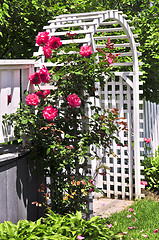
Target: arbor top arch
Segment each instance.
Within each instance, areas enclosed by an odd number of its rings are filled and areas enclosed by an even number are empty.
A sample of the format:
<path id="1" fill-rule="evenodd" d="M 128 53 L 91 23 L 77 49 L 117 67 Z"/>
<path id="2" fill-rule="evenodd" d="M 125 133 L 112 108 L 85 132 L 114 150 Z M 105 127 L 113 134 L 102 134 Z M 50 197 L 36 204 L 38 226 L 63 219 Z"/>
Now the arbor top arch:
<path id="1" fill-rule="evenodd" d="M 140 124 L 139 126 L 141 111 L 138 105 L 143 103 L 139 99 L 139 94 L 142 94 L 142 91 L 138 89 L 140 84 L 139 79 L 139 75 L 142 74 L 139 70 L 139 65 L 141 64 L 138 60 L 138 56 L 140 56 L 140 52 L 136 51 L 139 44 L 134 41 L 137 35 L 133 33 L 134 27 L 128 25 L 132 21 L 126 20 L 127 16 L 120 11 L 116 10 L 108 10 L 106 11 L 94 12 L 60 15 L 53 18 L 55 19 L 48 21 L 49 25 L 44 27 L 44 30 L 48 31 L 50 36 L 57 36 L 61 38 L 63 45 L 72 43 L 72 41 L 80 46 L 84 44 L 92 46 L 94 52 L 96 52 L 98 48 L 106 48 L 105 41 L 109 39 L 114 45 L 112 54 L 120 53 L 118 61 L 112 64 L 113 68 L 113 73 L 121 79 L 120 83 L 121 85 L 124 81 L 127 83 L 129 91 L 129 113 L 127 108 L 126 111 L 128 124 L 133 133 L 134 148 L 133 159 L 131 158 L 132 150 L 131 152 L 132 145 L 131 134 L 129 133 L 128 141 L 130 157 L 129 158 L 129 170 L 132 175 L 132 166 L 134 160 L 135 170 L 135 195 L 138 199 L 141 193 L 140 177 L 140 142 L 144 140 L 140 136 Z M 45 60 L 45 57 L 41 57 L 37 63 L 37 67 L 42 67 L 43 64 L 47 67 L 55 65 L 53 63 Z M 34 56 L 43 56 L 43 52 L 42 47 L 38 47 L 38 52 L 34 53 Z M 112 99 L 114 105 L 115 99 L 115 83 L 111 81 L 114 90 Z M 70 34 L 76 34 L 73 39 L 68 39 L 66 35 L 69 31 Z M 124 111 L 123 108 L 124 101 L 122 96 L 120 100 L 121 107 L 121 111 Z M 130 189 L 132 189 L 133 183 L 130 175 Z M 101 96 L 100 88 L 97 85 L 98 92 L 98 96 Z M 66 54 L 63 51 L 62 54 Z M 130 195 L 132 195 L 131 191 Z"/>
<path id="2" fill-rule="evenodd" d="M 84 13 L 72 14 L 68 14 L 56 16 L 53 20 L 48 21 L 49 25 L 44 27 L 45 30 L 49 32 L 50 36 L 58 36 L 62 39 L 62 44 L 67 44 L 72 43 L 72 39 L 67 40 L 64 38 L 69 31 L 71 35 L 72 34 L 76 34 L 76 36 L 73 40 L 75 43 L 82 44 L 86 44 L 91 45 L 94 52 L 98 48 L 105 48 L 104 40 L 110 39 L 113 43 L 114 40 L 114 47 L 115 53 L 120 53 L 119 58 L 120 58 L 119 62 L 111 64 L 115 66 L 126 67 L 132 67 L 133 72 L 139 73 L 139 68 L 140 62 L 138 62 L 138 56 L 142 54 L 136 50 L 139 45 L 140 44 L 135 42 L 135 38 L 137 38 L 137 35 L 131 32 L 136 28 L 129 26 L 130 20 L 126 20 L 127 16 L 121 13 L 123 11 L 113 10 L 108 10 L 106 11 L 90 12 Z M 40 46 L 38 52 L 34 53 L 34 56 L 38 56 L 42 54 L 42 49 Z M 47 67 L 52 63 L 45 63 L 44 59 L 42 61 Z"/>

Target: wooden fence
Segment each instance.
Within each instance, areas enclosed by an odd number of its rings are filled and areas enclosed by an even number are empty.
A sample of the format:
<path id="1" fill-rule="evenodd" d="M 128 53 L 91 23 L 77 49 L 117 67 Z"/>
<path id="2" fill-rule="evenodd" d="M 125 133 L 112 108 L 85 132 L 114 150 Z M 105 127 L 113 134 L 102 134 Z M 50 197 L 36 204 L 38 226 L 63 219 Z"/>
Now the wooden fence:
<path id="1" fill-rule="evenodd" d="M 34 66 L 35 60 L 0 60 L 0 143 L 4 142 L 8 142 L 14 138 L 13 129 L 9 128 L 10 129 L 6 128 L 2 125 L 2 117 L 5 113 L 9 114 L 15 112 L 18 107 L 19 107 L 20 101 L 24 101 L 25 97 L 23 93 L 27 88 L 28 87 L 28 83 L 29 75 L 34 72 Z"/>
<path id="2" fill-rule="evenodd" d="M 150 145 L 152 149 L 152 153 L 154 154 L 157 149 L 158 151 L 159 141 L 159 105 L 156 104 L 148 101 L 144 101 L 144 137 L 147 138 L 151 138 L 151 140 Z"/>
<path id="3" fill-rule="evenodd" d="M 0 60 L 0 181 L 1 185 L 0 200 L 0 223 L 7 220 L 17 223 L 18 220 L 22 219 L 35 220 L 42 216 L 43 211 L 30 203 L 33 201 L 38 201 L 41 196 L 38 192 L 38 189 L 43 180 L 35 171 L 35 165 L 33 166 L 29 158 L 28 152 L 26 152 L 15 145 L 4 145 L 1 143 L 7 142 L 14 139 L 14 134 L 12 128 L 5 127 L 2 123 L 2 117 L 5 113 L 9 114 L 15 112 L 19 105 L 20 101 L 24 101 L 25 97 L 24 92 L 28 87 L 28 83 L 29 75 L 34 72 L 34 60 Z"/>

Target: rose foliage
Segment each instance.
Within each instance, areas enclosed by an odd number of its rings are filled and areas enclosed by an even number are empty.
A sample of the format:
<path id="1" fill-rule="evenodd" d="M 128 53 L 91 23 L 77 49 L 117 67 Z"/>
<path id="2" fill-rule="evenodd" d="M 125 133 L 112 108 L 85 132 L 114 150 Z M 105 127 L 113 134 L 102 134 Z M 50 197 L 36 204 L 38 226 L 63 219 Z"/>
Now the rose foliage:
<path id="1" fill-rule="evenodd" d="M 124 120 L 119 118 L 119 113 L 118 109 L 102 109 L 93 104 L 95 99 L 98 101 L 97 86 L 103 88 L 105 81 L 105 75 L 110 74 L 110 63 L 116 61 L 116 56 L 111 54 L 110 39 L 105 49 L 93 53 L 91 46 L 81 46 L 74 43 L 63 46 L 60 37 L 49 37 L 48 33 L 39 33 L 36 39 L 36 43 L 43 48 L 46 60 L 53 63 L 53 67 L 49 71 L 45 66 L 29 78 L 30 82 L 35 88 L 35 93 L 27 93 L 26 100 L 17 111 L 9 116 L 5 115 L 5 121 L 14 125 L 15 135 L 19 138 L 24 134 L 29 137 L 28 146 L 31 151 L 34 161 L 37 161 L 42 174 L 46 177 L 51 177 L 51 180 L 47 187 L 50 189 L 51 207 L 53 211 L 63 214 L 67 212 L 74 212 L 83 208 L 87 203 L 88 194 L 94 191 L 98 191 L 95 186 L 95 177 L 99 174 L 104 175 L 109 171 L 108 167 L 102 164 L 97 152 L 97 148 L 105 148 L 105 154 L 111 154 L 110 150 L 113 140 L 118 144 L 122 145 L 117 136 L 117 132 L 127 129 Z M 100 162 L 94 176 L 88 166 L 88 161 L 95 159 Z M 49 90 L 42 90 L 40 83 L 44 84 L 49 82 L 50 87 Z"/>

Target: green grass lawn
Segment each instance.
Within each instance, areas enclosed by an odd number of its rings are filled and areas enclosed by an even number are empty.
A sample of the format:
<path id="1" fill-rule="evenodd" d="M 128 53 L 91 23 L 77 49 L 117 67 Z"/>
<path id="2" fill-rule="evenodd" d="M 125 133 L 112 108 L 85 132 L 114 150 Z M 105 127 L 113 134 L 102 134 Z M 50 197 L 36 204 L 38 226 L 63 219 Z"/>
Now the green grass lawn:
<path id="1" fill-rule="evenodd" d="M 141 239 L 141 240 L 146 238 L 152 240 L 159 240 L 159 233 L 156 229 L 159 229 L 159 202 L 151 200 L 152 199 L 146 199 L 148 200 L 143 200 L 137 201 L 130 207 L 126 210 L 123 211 L 119 213 L 114 214 L 110 217 L 106 219 L 107 225 L 112 224 L 111 230 L 115 233 L 121 233 L 121 235 L 119 234 L 119 239 L 123 239 L 123 240 L 127 239 L 134 240 Z M 155 229 L 156 230 L 157 233 L 154 233 Z M 125 235 L 122 235 L 124 231 Z"/>

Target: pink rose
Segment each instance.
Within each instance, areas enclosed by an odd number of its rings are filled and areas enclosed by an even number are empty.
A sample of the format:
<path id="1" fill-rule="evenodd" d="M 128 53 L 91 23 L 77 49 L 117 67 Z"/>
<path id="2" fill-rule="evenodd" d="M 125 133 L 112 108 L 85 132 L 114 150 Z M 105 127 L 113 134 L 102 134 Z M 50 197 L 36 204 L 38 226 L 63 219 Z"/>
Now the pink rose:
<path id="1" fill-rule="evenodd" d="M 35 94 L 40 97 L 43 97 L 43 92 L 39 90 L 39 92 L 38 90 Z"/>
<path id="2" fill-rule="evenodd" d="M 50 90 L 44 90 L 43 93 L 43 97 L 45 98 L 49 95 L 51 94 Z"/>
<path id="3" fill-rule="evenodd" d="M 31 84 L 40 84 L 41 83 L 41 79 L 40 78 L 39 73 L 36 72 L 30 76 L 29 79 Z"/>
<path id="4" fill-rule="evenodd" d="M 92 49 L 93 48 L 88 45 L 84 45 L 86 46 L 81 46 L 80 51 L 80 55 L 83 57 L 88 57 L 93 53 Z"/>
<path id="5" fill-rule="evenodd" d="M 51 52 L 52 54 L 51 48 L 47 46 L 44 46 L 43 49 L 44 54 L 46 58 L 50 58 L 51 56 Z"/>
<path id="6" fill-rule="evenodd" d="M 70 107 L 72 108 L 75 107 L 79 107 L 81 105 L 81 101 L 79 97 L 74 93 L 73 94 L 68 96 L 67 99 L 68 102 Z"/>
<path id="7" fill-rule="evenodd" d="M 43 112 L 43 116 L 46 120 L 51 121 L 56 117 L 57 117 L 57 112 L 58 112 L 56 108 L 52 108 L 54 107 L 52 105 L 48 105 L 50 106 L 45 107 L 43 111 L 41 112 Z"/>
<path id="8" fill-rule="evenodd" d="M 158 233 L 159 229 L 157 229 L 153 231 L 155 232 L 153 233 Z"/>
<path id="9" fill-rule="evenodd" d="M 151 138 L 144 138 L 144 140 L 146 143 L 150 143 L 151 142 Z"/>
<path id="10" fill-rule="evenodd" d="M 42 82 L 44 83 L 48 83 L 50 79 L 50 74 L 47 68 L 43 66 L 43 68 L 39 70 L 39 76 Z"/>
<path id="11" fill-rule="evenodd" d="M 151 142 L 151 138 L 147 138 L 146 143 L 147 143 Z"/>
<path id="12" fill-rule="evenodd" d="M 141 185 L 147 186 L 149 184 L 145 181 L 141 181 Z"/>
<path id="13" fill-rule="evenodd" d="M 40 97 L 45 98 L 49 95 L 51 94 L 50 90 L 46 90 L 42 91 L 40 90 L 35 93 L 35 94 Z"/>
<path id="14" fill-rule="evenodd" d="M 37 36 L 36 37 L 36 42 L 39 46 L 43 46 L 44 45 L 48 42 L 49 38 L 49 32 L 45 32 L 47 31 L 43 32 L 39 32 Z"/>
<path id="15" fill-rule="evenodd" d="M 61 46 L 62 44 L 61 39 L 58 37 L 54 37 L 54 36 L 50 38 L 48 42 L 48 47 L 52 48 L 50 49 L 55 49 Z"/>
<path id="16" fill-rule="evenodd" d="M 35 106 L 38 105 L 38 104 L 40 101 L 39 97 L 35 94 L 33 92 L 32 94 L 28 94 L 28 95 L 25 100 L 26 100 L 27 105 L 31 105 Z"/>

